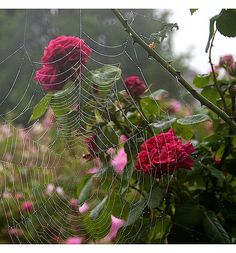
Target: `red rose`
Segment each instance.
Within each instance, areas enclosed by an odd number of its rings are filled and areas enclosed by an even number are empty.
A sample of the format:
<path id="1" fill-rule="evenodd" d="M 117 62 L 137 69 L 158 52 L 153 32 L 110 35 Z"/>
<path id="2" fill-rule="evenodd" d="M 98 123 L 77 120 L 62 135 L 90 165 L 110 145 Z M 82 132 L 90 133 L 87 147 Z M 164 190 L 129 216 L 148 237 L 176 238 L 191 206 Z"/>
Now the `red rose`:
<path id="1" fill-rule="evenodd" d="M 139 97 L 142 96 L 147 88 L 144 82 L 140 80 L 138 76 L 131 76 L 129 77 L 124 81 L 126 86 L 128 90 L 130 95 L 135 97 Z"/>
<path id="2" fill-rule="evenodd" d="M 191 143 L 183 144 L 177 137 L 172 128 L 168 132 L 162 133 L 147 140 L 141 145 L 141 149 L 137 157 L 137 161 L 135 166 L 137 170 L 141 171 L 147 174 L 153 174 L 159 178 L 164 174 L 171 174 L 178 169 L 183 168 L 187 169 L 191 169 L 194 163 L 194 162 L 190 155 L 196 150 Z"/>
<path id="3" fill-rule="evenodd" d="M 92 51 L 91 48 L 86 45 L 83 40 L 77 37 L 71 36 L 66 36 L 62 35 L 53 40 L 50 41 L 49 45 L 45 49 L 44 54 L 42 58 L 42 63 L 45 64 L 49 64 L 54 66 L 61 70 L 65 71 L 71 68 L 81 64 L 85 65 L 88 61 L 88 57 L 89 57 Z"/>
<path id="4" fill-rule="evenodd" d="M 230 68 L 231 69 L 233 65 L 234 60 L 232 55 L 224 55 L 226 56 L 220 57 L 219 66 L 222 67 L 226 68 L 226 69 Z"/>
<path id="5" fill-rule="evenodd" d="M 45 48 L 44 53 L 42 60 L 43 65 L 41 69 L 37 71 L 34 80 L 39 82 L 42 86 L 45 91 L 49 91 L 60 90 L 62 89 L 66 81 L 70 79 L 74 81 L 81 72 L 83 65 L 87 64 L 89 57 L 92 51 L 80 38 L 71 36 L 66 36 L 62 35 L 53 40 L 50 41 L 49 45 Z"/>
<path id="6" fill-rule="evenodd" d="M 67 77 L 64 73 L 60 73 L 57 69 L 50 65 L 44 65 L 40 70 L 36 71 L 36 74 L 34 80 L 39 82 L 42 86 L 42 87 L 45 91 L 49 91 L 60 90 L 62 89 L 65 83 L 65 81 L 70 77 Z"/>

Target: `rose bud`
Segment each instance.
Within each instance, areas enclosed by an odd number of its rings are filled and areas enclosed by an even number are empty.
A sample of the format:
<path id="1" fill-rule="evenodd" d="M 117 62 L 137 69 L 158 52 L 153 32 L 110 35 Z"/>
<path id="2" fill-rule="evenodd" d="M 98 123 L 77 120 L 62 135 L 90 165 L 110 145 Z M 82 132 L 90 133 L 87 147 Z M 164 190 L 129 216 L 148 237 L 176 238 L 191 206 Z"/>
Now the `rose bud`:
<path id="1" fill-rule="evenodd" d="M 124 82 L 126 87 L 128 91 L 127 92 L 128 94 L 137 98 L 141 97 L 145 92 L 147 88 L 144 82 L 140 80 L 138 76 L 129 76 Z"/>

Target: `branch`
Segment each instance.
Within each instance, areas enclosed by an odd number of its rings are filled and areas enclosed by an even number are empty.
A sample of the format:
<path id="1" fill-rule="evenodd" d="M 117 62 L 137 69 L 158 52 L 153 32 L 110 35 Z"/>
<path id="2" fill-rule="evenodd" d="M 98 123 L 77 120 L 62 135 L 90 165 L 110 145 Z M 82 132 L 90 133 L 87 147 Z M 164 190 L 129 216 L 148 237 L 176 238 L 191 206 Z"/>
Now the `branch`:
<path id="1" fill-rule="evenodd" d="M 201 104 L 202 105 L 204 105 L 214 112 L 222 119 L 235 131 L 236 131 L 236 123 L 233 121 L 231 119 L 225 112 L 212 103 L 207 99 L 196 91 L 181 75 L 180 72 L 177 71 L 166 61 L 155 51 L 148 46 L 148 44 L 143 41 L 139 35 L 135 32 L 117 9 L 112 9 L 113 12 L 120 22 L 124 28 L 127 33 L 133 38 L 134 42 L 138 43 L 147 53 L 148 51 L 148 55 L 152 57 L 162 66 L 174 77 L 175 77 L 182 86 L 191 93 L 194 98 L 198 100 Z"/>

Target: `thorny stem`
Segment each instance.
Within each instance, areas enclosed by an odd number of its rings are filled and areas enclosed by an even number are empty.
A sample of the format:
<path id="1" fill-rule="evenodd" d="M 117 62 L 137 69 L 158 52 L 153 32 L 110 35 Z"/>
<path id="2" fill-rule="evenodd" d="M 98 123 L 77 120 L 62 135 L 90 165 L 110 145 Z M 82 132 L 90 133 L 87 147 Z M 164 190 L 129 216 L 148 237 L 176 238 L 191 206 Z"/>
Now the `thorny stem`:
<path id="1" fill-rule="evenodd" d="M 206 106 L 207 107 L 215 113 L 222 119 L 236 132 L 236 124 L 229 116 L 229 115 L 215 105 L 203 96 L 196 91 L 181 75 L 181 73 L 177 71 L 165 60 L 155 51 L 148 46 L 148 44 L 143 41 L 139 35 L 135 32 L 117 9 L 112 9 L 113 12 L 120 22 L 124 28 L 127 33 L 133 38 L 134 43 L 138 43 L 148 54 L 150 56 L 153 58 L 163 67 L 173 76 L 174 76 L 183 87 L 190 92 L 194 98 L 198 100 L 201 104 Z"/>
<path id="2" fill-rule="evenodd" d="M 214 68 L 214 66 L 212 62 L 212 56 L 211 58 L 212 52 L 213 44 L 216 32 L 217 31 L 215 31 L 212 38 L 210 45 L 209 52 L 209 64 L 210 64 L 213 76 L 214 85 L 220 96 L 223 104 L 224 110 L 226 112 L 228 112 L 227 106 L 225 101 L 223 93 L 220 88 L 217 82 L 216 74 Z"/>

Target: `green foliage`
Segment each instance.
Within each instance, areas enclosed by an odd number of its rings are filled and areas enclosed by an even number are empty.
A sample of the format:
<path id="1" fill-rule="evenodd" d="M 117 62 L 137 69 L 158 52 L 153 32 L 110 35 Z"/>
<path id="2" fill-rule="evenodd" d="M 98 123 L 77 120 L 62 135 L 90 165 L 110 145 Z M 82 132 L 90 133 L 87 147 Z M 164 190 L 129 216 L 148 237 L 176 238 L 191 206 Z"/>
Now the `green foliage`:
<path id="1" fill-rule="evenodd" d="M 230 239 L 229 236 L 221 224 L 216 216 L 213 212 L 209 211 L 210 212 L 204 213 L 203 223 L 205 232 L 209 236 L 213 243 L 226 243 L 224 244 L 230 243 Z"/>
<path id="2" fill-rule="evenodd" d="M 34 108 L 32 114 L 32 115 L 29 121 L 35 120 L 39 118 L 44 115 L 44 114 L 48 108 L 51 100 L 52 99 L 52 95 L 53 94 L 49 93 L 47 94 L 46 94 Z"/>
<path id="3" fill-rule="evenodd" d="M 210 80 L 211 75 L 209 74 L 206 74 L 202 75 L 198 75 L 194 78 L 193 83 L 197 88 L 202 88 L 208 85 Z"/>
<path id="4" fill-rule="evenodd" d="M 138 219 L 142 217 L 143 212 L 146 205 L 146 200 L 143 198 L 141 198 L 138 202 L 134 203 L 129 213 L 129 215 L 127 219 L 126 226 L 129 226 L 136 222 Z"/>
<path id="5" fill-rule="evenodd" d="M 78 191 L 77 189 L 77 194 L 79 194 L 78 201 L 79 204 L 81 204 L 87 200 L 90 196 L 92 189 L 93 182 L 94 178 L 92 177 L 89 179 L 88 180 L 84 186 L 81 191 Z"/>

